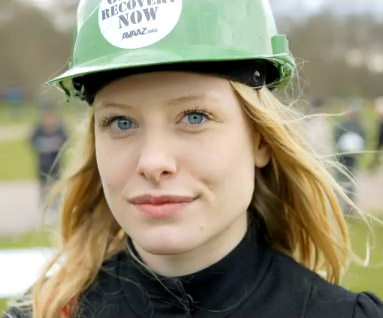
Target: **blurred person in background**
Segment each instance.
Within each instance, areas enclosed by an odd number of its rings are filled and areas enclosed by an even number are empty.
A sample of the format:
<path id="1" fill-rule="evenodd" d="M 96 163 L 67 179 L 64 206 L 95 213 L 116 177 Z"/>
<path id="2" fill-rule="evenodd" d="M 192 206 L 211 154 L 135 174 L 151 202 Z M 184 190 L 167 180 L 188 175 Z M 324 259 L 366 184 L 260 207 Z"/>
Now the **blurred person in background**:
<path id="1" fill-rule="evenodd" d="M 365 147 L 366 138 L 365 133 L 359 118 L 360 112 L 360 100 L 352 99 L 349 103 L 344 119 L 336 125 L 334 134 L 336 151 L 339 161 L 347 171 L 351 175 L 354 177 L 357 169 L 358 160 Z M 337 175 L 338 181 L 345 191 L 350 199 L 354 202 L 356 197 L 356 189 L 354 183 L 342 173 L 338 172 Z M 345 213 L 352 213 L 354 209 L 343 201 Z"/>
<path id="2" fill-rule="evenodd" d="M 33 130 L 30 137 L 30 143 L 36 155 L 37 163 L 37 170 L 39 182 L 40 196 L 40 205 L 42 205 L 46 202 L 47 196 L 53 185 L 59 178 L 61 166 L 59 155 L 61 149 L 67 140 L 67 133 L 58 115 L 53 106 L 52 102 L 48 101 L 43 101 L 40 119 L 36 126 Z"/>
<path id="3" fill-rule="evenodd" d="M 335 193 L 345 196 L 319 157 L 314 155 L 298 128 L 301 117 L 277 99 L 272 91 L 287 84 L 297 71 L 285 36 L 277 33 L 273 16 L 267 0 L 202 0 L 140 1 L 82 0 L 79 5 L 74 49 L 69 70 L 52 80 L 70 97 L 79 97 L 91 106 L 82 145 L 74 158 L 75 170 L 57 187 L 64 192 L 61 220 L 61 249 L 35 284 L 23 305 L 12 307 L 3 317 L 66 318 L 74 317 L 95 318 L 173 318 L 270 317 L 297 318 L 383 318 L 383 305 L 379 298 L 368 292 L 354 293 L 338 286 L 351 255 L 348 230 Z M 46 273 L 59 259 L 60 267 L 52 276 Z"/>

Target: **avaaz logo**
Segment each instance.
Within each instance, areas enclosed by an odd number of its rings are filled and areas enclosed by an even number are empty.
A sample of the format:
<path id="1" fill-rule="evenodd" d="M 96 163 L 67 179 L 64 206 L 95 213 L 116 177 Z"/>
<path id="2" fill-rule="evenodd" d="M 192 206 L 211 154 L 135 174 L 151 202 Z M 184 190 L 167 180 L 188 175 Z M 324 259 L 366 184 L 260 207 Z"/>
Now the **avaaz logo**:
<path id="1" fill-rule="evenodd" d="M 171 32 L 178 23 L 182 10 L 182 0 L 101 0 L 98 17 L 100 31 L 108 42 L 117 47 L 129 49 L 141 48 L 158 42 Z"/>

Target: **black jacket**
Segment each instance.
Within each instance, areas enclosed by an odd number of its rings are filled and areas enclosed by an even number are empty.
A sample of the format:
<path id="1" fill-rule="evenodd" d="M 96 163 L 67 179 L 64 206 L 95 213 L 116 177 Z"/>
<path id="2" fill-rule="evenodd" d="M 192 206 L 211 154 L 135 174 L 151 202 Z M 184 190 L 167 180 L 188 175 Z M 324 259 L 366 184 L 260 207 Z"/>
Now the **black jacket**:
<path id="1" fill-rule="evenodd" d="M 383 318 L 383 304 L 376 296 L 367 292 L 356 294 L 334 285 L 329 284 L 317 275 L 297 263 L 289 257 L 277 252 L 259 238 L 255 229 L 251 227 L 245 237 L 237 247 L 222 260 L 203 270 L 196 273 L 176 278 L 159 277 L 160 282 L 126 252 L 120 253 L 105 263 L 96 281 L 82 297 L 80 309 L 75 317 L 94 318 L 179 318 L 183 317 L 208 318 L 228 317 L 235 318 Z"/>

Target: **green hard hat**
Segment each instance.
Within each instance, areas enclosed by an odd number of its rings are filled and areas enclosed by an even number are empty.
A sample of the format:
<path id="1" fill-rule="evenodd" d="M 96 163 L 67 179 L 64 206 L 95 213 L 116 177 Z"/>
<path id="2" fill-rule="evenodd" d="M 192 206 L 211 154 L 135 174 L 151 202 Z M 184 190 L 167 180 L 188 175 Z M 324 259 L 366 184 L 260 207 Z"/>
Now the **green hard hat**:
<path id="1" fill-rule="evenodd" d="M 68 70 L 48 82 L 56 84 L 69 95 L 78 95 L 73 80 L 80 77 L 103 72 L 159 65 L 171 65 L 183 63 L 252 60 L 263 61 L 277 70 L 274 87 L 286 84 L 294 73 L 296 66 L 288 47 L 286 36 L 278 34 L 268 0 L 81 0 L 78 8 L 76 29 L 74 33 L 74 47 Z"/>

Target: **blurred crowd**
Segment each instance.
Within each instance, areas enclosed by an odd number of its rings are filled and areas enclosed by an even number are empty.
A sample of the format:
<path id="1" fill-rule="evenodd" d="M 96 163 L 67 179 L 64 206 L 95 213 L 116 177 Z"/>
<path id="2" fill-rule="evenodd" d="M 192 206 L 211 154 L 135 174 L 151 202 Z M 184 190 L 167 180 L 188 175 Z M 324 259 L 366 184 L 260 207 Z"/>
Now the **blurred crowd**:
<path id="1" fill-rule="evenodd" d="M 373 113 L 368 124 L 370 126 L 376 126 L 371 130 L 375 131 L 375 135 L 371 138 L 369 150 L 367 147 L 367 137 L 365 123 L 362 119 L 363 107 L 363 100 L 356 98 L 351 98 L 347 101 L 346 106 L 342 113 L 336 115 L 338 119 L 332 122 L 327 115 L 329 107 L 324 100 L 316 100 L 311 103 L 315 114 L 310 118 L 306 126 L 308 140 L 315 151 L 322 156 L 327 156 L 332 159 L 335 157 L 338 162 L 342 165 L 344 171 L 336 170 L 335 175 L 337 181 L 344 189 L 351 200 L 355 202 L 356 196 L 356 191 L 355 183 L 349 178 L 352 177 L 357 184 L 356 176 L 358 171 L 360 157 L 367 152 L 372 153 L 366 168 L 371 169 L 377 169 L 382 163 L 383 137 L 383 97 L 379 97 L 374 102 Z M 343 206 L 344 213 L 352 213 L 352 209 L 347 206 Z"/>

